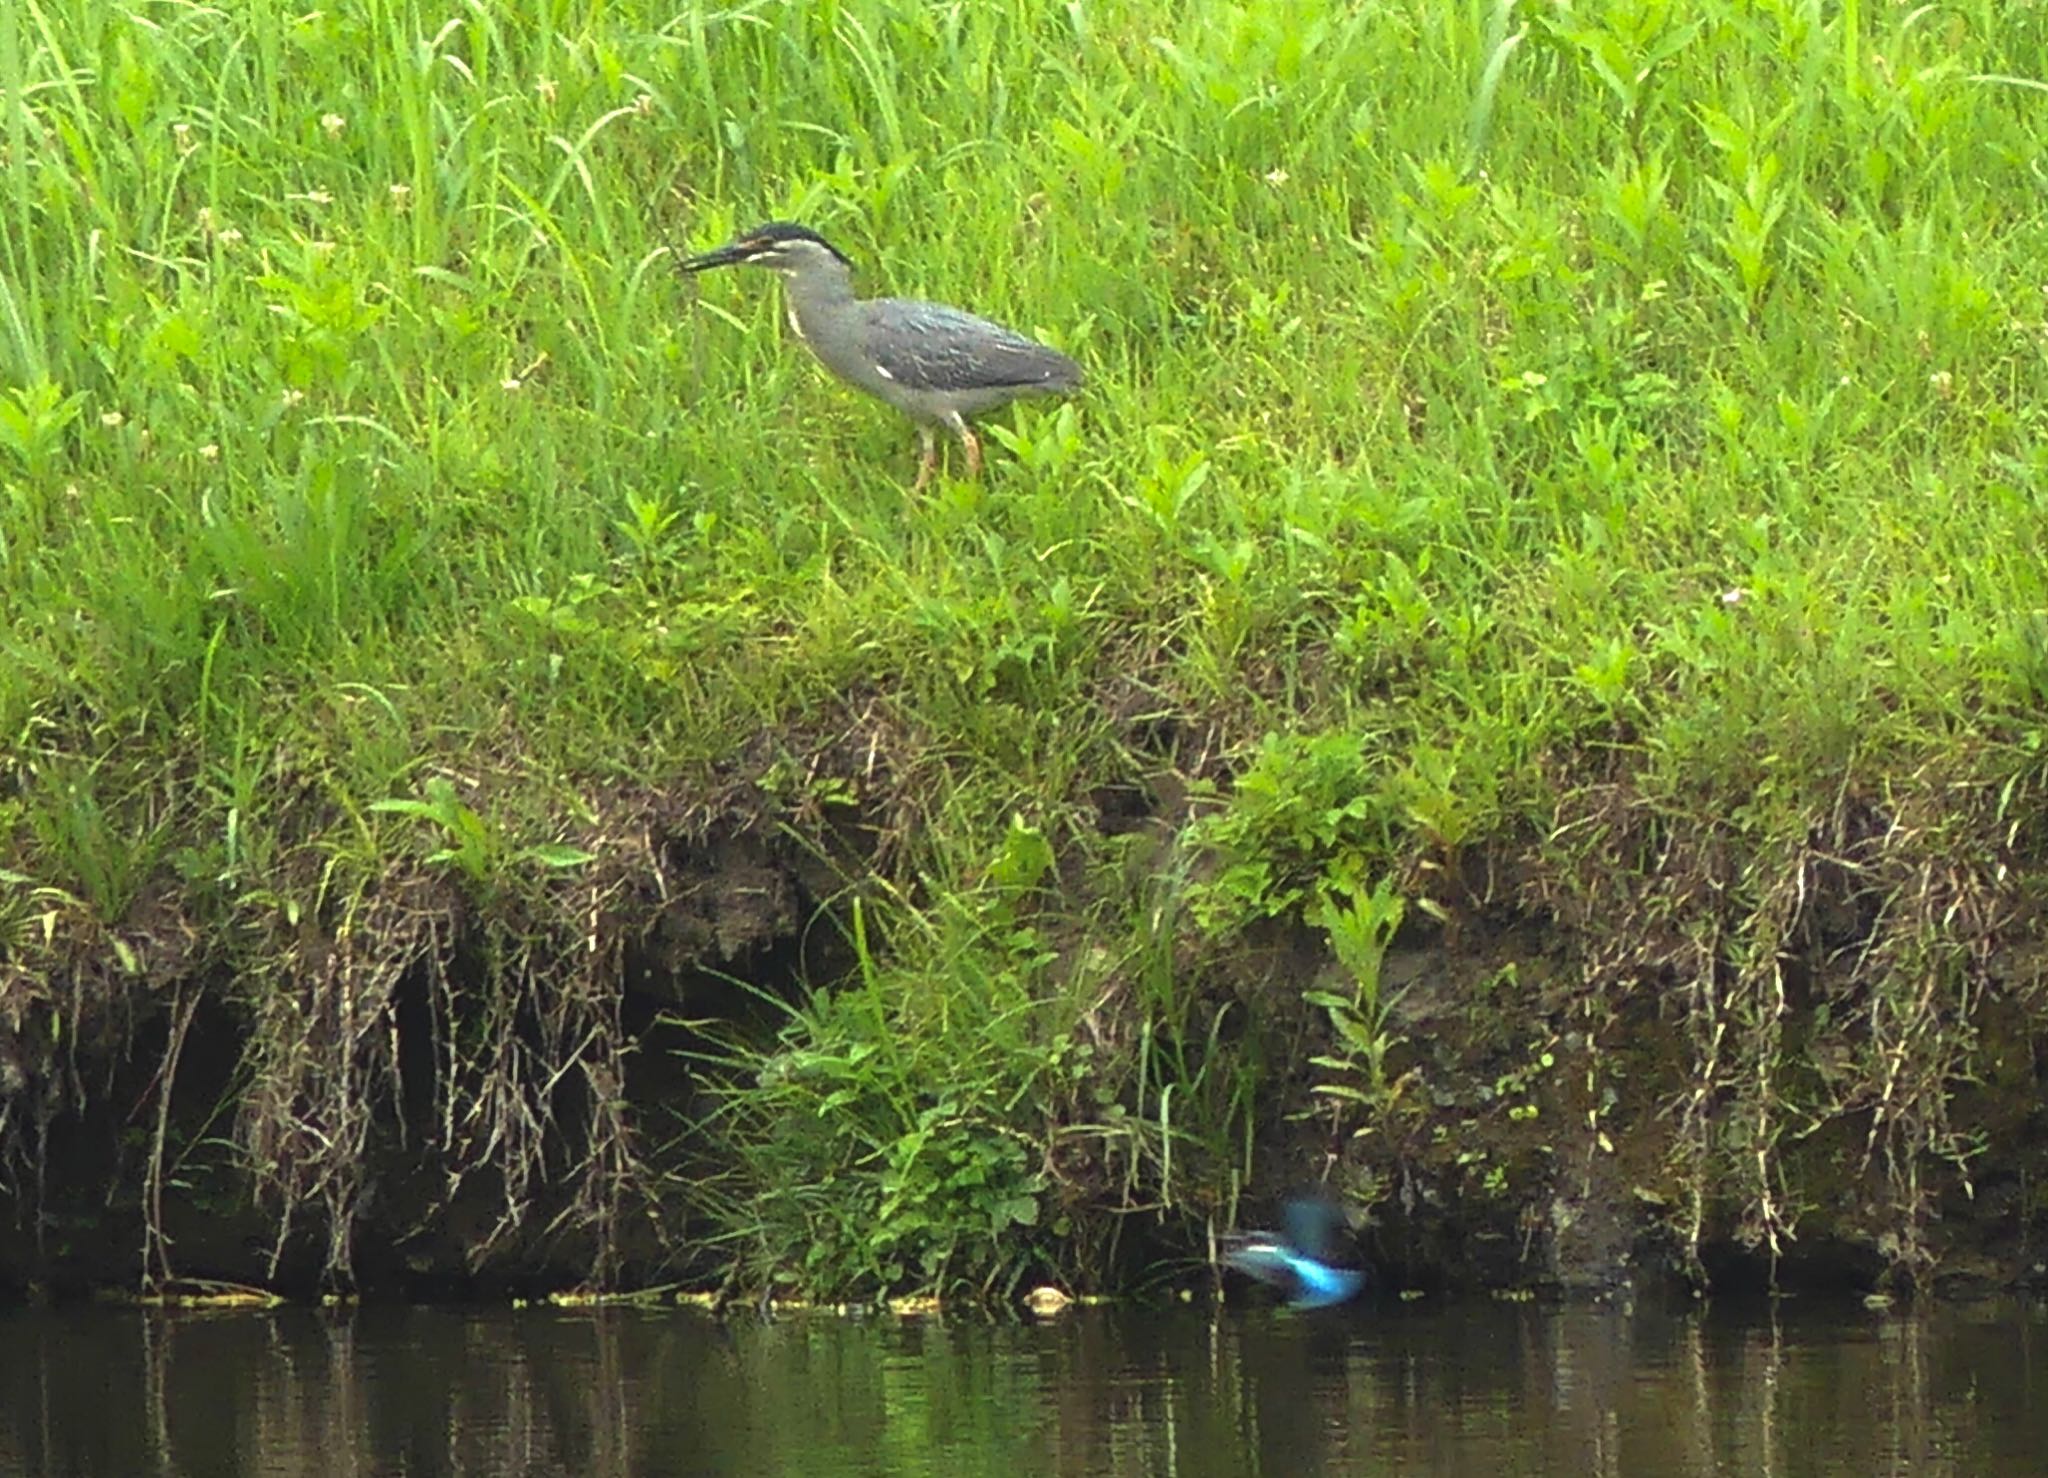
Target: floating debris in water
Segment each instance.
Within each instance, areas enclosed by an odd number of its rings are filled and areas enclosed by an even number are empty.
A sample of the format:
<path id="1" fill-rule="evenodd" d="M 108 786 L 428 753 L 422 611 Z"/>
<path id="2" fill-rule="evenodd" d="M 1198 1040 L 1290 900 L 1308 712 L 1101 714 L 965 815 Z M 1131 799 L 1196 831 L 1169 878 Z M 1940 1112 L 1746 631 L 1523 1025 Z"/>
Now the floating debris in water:
<path id="1" fill-rule="evenodd" d="M 1033 1314 L 1042 1317 L 1049 1317 L 1059 1314 L 1074 1302 L 1071 1296 L 1059 1289 L 1051 1286 L 1040 1286 L 1029 1291 L 1022 1300 L 1024 1307 Z"/>

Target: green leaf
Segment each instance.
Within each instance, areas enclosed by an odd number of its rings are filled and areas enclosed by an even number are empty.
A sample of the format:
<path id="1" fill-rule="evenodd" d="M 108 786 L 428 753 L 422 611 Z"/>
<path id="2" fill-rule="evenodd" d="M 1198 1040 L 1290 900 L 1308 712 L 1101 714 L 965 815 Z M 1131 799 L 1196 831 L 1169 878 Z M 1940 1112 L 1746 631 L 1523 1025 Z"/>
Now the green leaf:
<path id="1" fill-rule="evenodd" d="M 583 866 L 596 860 L 596 854 L 560 843 L 545 843 L 526 848 L 520 855 L 525 859 L 536 862 L 546 868 L 564 870 Z"/>
<path id="2" fill-rule="evenodd" d="M 1027 824 L 1022 815 L 1013 817 L 1001 848 L 989 871 L 990 879 L 1005 890 L 1021 891 L 1037 885 L 1053 867 L 1054 855 L 1050 844 L 1041 830 Z"/>

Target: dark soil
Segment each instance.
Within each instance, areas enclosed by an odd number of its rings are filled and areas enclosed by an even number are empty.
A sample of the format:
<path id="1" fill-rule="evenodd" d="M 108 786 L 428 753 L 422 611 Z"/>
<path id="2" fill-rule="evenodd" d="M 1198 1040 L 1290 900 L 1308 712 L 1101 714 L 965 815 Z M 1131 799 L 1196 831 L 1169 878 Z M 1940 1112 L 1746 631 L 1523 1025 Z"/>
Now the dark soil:
<path id="1" fill-rule="evenodd" d="M 1839 981 L 1840 940 L 1787 958 L 1769 1057 L 1740 1048 L 1742 998 L 1723 982 L 1688 978 L 1673 954 L 1617 956 L 1587 917 L 1567 919 L 1489 869 L 1448 923 L 1406 928 L 1384 965 L 1392 1047 L 1383 1110 L 1272 1116 L 1261 1154 L 1274 1183 L 1328 1178 L 1365 1210 L 1365 1240 L 1385 1286 L 1604 1294 L 1651 1286 L 1970 1292 L 2048 1282 L 2048 1012 L 2022 940 L 1971 983 L 1969 1051 L 1938 1082 L 1945 1118 L 1914 1141 L 1887 1127 L 1885 1100 L 1848 1091 L 1827 1057 L 1854 1052 L 1856 982 Z M 0 1193 L 0 1291 L 58 1293 L 217 1278 L 308 1293 L 334 1285 L 415 1298 L 716 1279 L 720 1269 L 651 1182 L 629 1185 L 602 1215 L 591 1211 L 595 1078 L 567 1075 L 542 1100 L 541 1171 L 517 1197 L 481 1160 L 460 1165 L 440 1078 L 448 1070 L 449 1003 L 484 988 L 463 977 L 494 956 L 475 928 L 449 920 L 454 946 L 395 973 L 375 1020 L 389 1041 L 367 1083 L 365 1157 L 346 1185 L 346 1246 L 337 1258 L 335 1200 L 317 1186 L 285 1215 L 277 1187 L 308 1182 L 256 1173 L 244 1154 L 252 1016 L 233 983 L 188 977 L 114 987 L 103 973 L 76 984 L 96 1005 L 60 1035 L 32 1020 L 0 1018 L 0 1084 L 8 1174 Z M 707 1021 L 759 1026 L 801 978 L 832 979 L 851 965 L 838 930 L 816 926 L 835 874 L 764 826 L 725 826 L 712 836 L 660 842 L 661 885 L 612 890 L 583 990 L 618 1034 L 625 1123 L 646 1159 L 689 1154 L 690 1128 L 709 1103 L 686 1055 Z M 1240 997 L 1306 1056 L 1327 1049 L 1301 985 L 1332 968 L 1314 931 L 1283 928 L 1206 967 L 1218 998 Z M 1185 1263 L 1197 1238 L 1166 1221 L 1140 1255 Z M 547 1009 L 519 995 L 515 1035 L 541 1052 Z M 1755 1094 L 1739 1075 L 1760 1073 L 1771 1085 Z"/>

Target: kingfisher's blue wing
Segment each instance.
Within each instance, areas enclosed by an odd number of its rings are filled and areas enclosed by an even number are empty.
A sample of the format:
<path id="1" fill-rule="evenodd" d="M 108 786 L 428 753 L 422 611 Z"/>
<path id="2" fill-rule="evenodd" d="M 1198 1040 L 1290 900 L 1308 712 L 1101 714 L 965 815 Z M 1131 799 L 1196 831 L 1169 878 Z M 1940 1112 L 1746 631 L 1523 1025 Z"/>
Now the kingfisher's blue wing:
<path id="1" fill-rule="evenodd" d="M 1290 1301 L 1296 1308 L 1320 1308 L 1344 1302 L 1357 1295 L 1365 1287 L 1366 1275 L 1362 1269 L 1339 1267 L 1304 1258 L 1298 1261 L 1296 1268 L 1300 1281 L 1299 1289 Z"/>
<path id="2" fill-rule="evenodd" d="M 1343 1250 L 1348 1237 L 1348 1224 L 1341 1206 L 1326 1194 L 1292 1196 L 1282 1208 L 1282 1226 L 1286 1241 L 1307 1256 L 1324 1262 L 1339 1263 L 1344 1261 Z"/>

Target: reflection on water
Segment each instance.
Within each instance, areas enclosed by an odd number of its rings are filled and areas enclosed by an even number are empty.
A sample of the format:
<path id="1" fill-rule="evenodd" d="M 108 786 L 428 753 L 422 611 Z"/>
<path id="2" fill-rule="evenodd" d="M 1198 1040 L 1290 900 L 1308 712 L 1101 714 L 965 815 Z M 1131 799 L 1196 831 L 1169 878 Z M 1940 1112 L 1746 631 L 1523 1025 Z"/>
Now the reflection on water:
<path id="1" fill-rule="evenodd" d="M 0 1473 L 120 1475 L 655 1474 L 1306 1474 L 1310 1473 L 1904 1475 L 2040 1474 L 2048 1445 L 2048 1314 L 2009 1305 L 1886 1315 L 1792 1304 L 1746 1311 L 1661 1315 L 1477 1305 L 1352 1308 L 1307 1317 L 1249 1309 L 1074 1315 L 1044 1325 L 935 1320 L 853 1322 L 820 1315 L 721 1325 L 691 1311 L 491 1312 L 402 1309 L 214 1315 L 92 1309 L 0 1314 Z"/>

